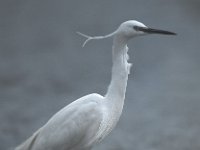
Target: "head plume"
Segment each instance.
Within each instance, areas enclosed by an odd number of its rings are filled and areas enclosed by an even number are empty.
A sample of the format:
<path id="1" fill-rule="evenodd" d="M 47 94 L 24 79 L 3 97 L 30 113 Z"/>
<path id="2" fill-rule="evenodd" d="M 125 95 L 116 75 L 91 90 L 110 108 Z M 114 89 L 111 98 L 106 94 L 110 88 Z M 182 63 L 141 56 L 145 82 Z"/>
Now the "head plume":
<path id="1" fill-rule="evenodd" d="M 77 34 L 78 34 L 86 38 L 87 38 L 83 44 L 82 47 L 83 47 L 91 40 L 98 40 L 108 38 L 113 36 L 116 32 L 115 30 L 114 32 L 104 36 L 92 36 L 94 37 L 81 33 L 82 32 L 77 32 Z"/>

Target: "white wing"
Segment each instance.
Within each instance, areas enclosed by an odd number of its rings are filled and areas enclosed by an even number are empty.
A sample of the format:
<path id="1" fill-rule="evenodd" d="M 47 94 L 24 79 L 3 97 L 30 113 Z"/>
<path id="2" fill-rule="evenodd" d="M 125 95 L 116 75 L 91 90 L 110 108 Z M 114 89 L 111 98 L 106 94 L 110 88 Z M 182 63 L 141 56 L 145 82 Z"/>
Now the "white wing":
<path id="1" fill-rule="evenodd" d="M 102 107 L 103 97 L 97 94 L 90 94 L 79 99 L 73 102 L 62 109 L 57 113 L 41 128 L 37 131 L 23 144 L 16 148 L 16 150 L 83 150 L 90 149 L 96 141 L 95 136 L 99 130 L 100 125 L 103 118 L 103 112 Z"/>

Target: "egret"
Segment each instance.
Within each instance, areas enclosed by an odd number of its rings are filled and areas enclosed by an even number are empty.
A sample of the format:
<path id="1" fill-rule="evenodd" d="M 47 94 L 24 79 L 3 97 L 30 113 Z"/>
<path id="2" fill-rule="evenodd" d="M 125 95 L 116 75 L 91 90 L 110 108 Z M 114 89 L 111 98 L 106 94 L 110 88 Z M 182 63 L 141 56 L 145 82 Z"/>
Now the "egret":
<path id="1" fill-rule="evenodd" d="M 128 51 L 127 42 L 132 38 L 143 35 L 152 34 L 160 34 L 173 35 L 177 34 L 172 32 L 150 28 L 139 22 L 134 20 L 130 20 L 122 23 L 113 33 L 103 36 L 98 36 L 92 37 L 79 32 L 77 33 L 88 39 L 83 43 L 83 47 L 88 41 L 96 39 L 102 39 L 106 38 L 113 37 L 112 56 L 112 60 L 113 64 L 112 69 L 111 81 L 106 94 L 103 96 L 95 93 L 84 96 L 76 100 L 63 108 L 54 115 L 50 119 L 46 124 L 39 129 L 29 138 L 23 143 L 14 150 L 91 150 L 94 145 L 98 143 L 108 135 L 115 126 L 119 119 L 122 112 L 125 97 L 128 75 L 130 72 L 131 64 L 127 62 L 129 58 L 127 53 Z"/>

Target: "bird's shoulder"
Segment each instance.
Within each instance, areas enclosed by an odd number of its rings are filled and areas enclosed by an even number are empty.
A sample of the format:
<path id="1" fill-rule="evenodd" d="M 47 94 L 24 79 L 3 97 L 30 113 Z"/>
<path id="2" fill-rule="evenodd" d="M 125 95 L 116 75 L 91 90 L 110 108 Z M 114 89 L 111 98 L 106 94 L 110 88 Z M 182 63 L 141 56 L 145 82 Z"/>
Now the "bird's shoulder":
<path id="1" fill-rule="evenodd" d="M 60 113 L 68 112 L 69 111 L 85 113 L 84 112 L 99 110 L 99 108 L 101 108 L 104 101 L 104 97 L 96 93 L 91 93 L 93 94 L 89 94 L 78 99 L 74 101 L 68 105 L 66 106 L 62 109 L 61 109 Z"/>
<path id="2" fill-rule="evenodd" d="M 47 124 L 56 123 L 54 122 L 61 123 L 72 124 L 71 121 L 72 119 L 74 122 L 78 121 L 82 121 L 88 124 L 91 120 L 91 122 L 94 121 L 100 122 L 102 119 L 104 111 L 104 97 L 98 94 L 94 93 L 87 95 L 80 98 L 74 101 L 59 111 L 49 120 Z"/>

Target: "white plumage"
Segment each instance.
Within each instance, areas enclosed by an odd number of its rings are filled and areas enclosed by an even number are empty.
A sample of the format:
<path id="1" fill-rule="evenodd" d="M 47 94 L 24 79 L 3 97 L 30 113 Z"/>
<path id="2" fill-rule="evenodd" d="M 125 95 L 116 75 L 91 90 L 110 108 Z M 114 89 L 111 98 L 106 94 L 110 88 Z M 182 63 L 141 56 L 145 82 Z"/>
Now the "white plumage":
<path id="1" fill-rule="evenodd" d="M 144 35 L 149 33 L 172 34 L 176 34 L 171 32 L 167 31 L 152 29 L 147 27 L 143 24 L 134 20 L 130 20 L 121 24 L 117 30 L 110 34 L 105 36 L 101 36 L 93 37 L 88 36 L 79 32 L 78 33 L 83 36 L 87 38 L 83 46 L 89 41 L 95 39 L 101 39 L 111 37 L 113 37 L 112 58 L 113 62 L 111 83 L 105 96 L 93 93 L 80 98 L 65 107 L 58 112 L 42 127 L 35 132 L 32 136 L 14 150 L 90 150 L 95 144 L 99 142 L 114 128 L 118 121 L 122 112 L 124 102 L 127 83 L 128 77 L 130 70 L 131 64 L 128 63 L 128 49 L 127 44 L 128 40 L 136 36 L 140 35 Z"/>

